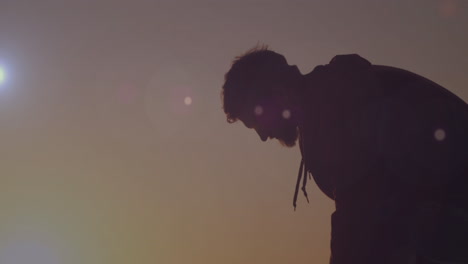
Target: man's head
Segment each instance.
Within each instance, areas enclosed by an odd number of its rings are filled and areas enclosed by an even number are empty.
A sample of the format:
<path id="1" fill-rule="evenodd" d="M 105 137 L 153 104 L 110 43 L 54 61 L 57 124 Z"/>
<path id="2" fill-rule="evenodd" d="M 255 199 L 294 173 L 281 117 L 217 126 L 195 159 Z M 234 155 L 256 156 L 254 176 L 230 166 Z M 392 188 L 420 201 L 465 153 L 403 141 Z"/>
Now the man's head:
<path id="1" fill-rule="evenodd" d="M 257 47 L 238 57 L 234 60 L 231 68 L 225 75 L 225 80 L 222 93 L 223 105 L 229 124 L 240 120 L 249 128 L 254 128 L 264 142 L 267 138 L 277 138 L 283 145 L 290 146 L 294 145 L 298 136 L 297 127 L 299 122 L 298 117 L 299 110 L 298 99 L 301 88 L 302 76 L 297 67 L 288 65 L 286 59 L 281 55 L 270 50 L 265 47 Z"/>

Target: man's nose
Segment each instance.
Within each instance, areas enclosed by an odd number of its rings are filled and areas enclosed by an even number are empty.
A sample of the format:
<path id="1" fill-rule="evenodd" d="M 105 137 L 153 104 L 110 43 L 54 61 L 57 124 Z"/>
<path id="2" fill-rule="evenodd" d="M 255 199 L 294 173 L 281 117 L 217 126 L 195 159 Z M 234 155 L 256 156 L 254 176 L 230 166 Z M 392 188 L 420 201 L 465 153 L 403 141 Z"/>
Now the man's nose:
<path id="1" fill-rule="evenodd" d="M 268 135 L 263 131 L 257 128 L 255 128 L 255 130 L 260 137 L 262 141 L 266 141 L 268 139 Z"/>

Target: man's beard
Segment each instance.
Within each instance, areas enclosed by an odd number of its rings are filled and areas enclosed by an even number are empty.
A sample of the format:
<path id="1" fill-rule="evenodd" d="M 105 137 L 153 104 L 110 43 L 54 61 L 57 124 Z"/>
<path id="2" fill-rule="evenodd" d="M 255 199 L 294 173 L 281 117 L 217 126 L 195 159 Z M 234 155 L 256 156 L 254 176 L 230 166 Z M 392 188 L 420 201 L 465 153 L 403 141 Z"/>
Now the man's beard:
<path id="1" fill-rule="evenodd" d="M 276 137 L 282 146 L 288 147 L 292 147 L 295 146 L 297 140 L 299 135 L 297 127 L 295 127 L 293 128 L 285 129 L 281 131 L 280 135 L 279 135 Z"/>

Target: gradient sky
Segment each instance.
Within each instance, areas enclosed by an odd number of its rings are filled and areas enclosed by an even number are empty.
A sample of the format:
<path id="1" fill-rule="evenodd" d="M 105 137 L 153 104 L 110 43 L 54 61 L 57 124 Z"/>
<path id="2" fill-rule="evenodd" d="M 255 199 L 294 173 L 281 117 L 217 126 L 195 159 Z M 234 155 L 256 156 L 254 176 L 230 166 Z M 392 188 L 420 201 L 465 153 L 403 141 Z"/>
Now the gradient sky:
<path id="1" fill-rule="evenodd" d="M 468 0 L 287 1 L 123 1 L 109 0 L 87 1 L 44 1 L 0 0 L 0 61 L 6 76 L 0 90 L 0 263 L 71 264 L 150 264 L 157 263 L 232 264 L 329 263 L 330 217 L 335 205 L 311 181 L 309 185 L 310 205 L 300 195 L 297 212 L 293 212 L 292 199 L 300 157 L 298 148 L 285 148 L 275 141 L 261 142 L 255 132 L 238 123 L 230 125 L 226 122 L 220 99 L 223 77 L 233 58 L 259 43 L 285 55 L 289 64 L 298 66 L 304 74 L 320 64 L 327 64 L 335 54 L 357 53 L 373 63 L 404 68 L 431 79 L 468 101 Z"/>

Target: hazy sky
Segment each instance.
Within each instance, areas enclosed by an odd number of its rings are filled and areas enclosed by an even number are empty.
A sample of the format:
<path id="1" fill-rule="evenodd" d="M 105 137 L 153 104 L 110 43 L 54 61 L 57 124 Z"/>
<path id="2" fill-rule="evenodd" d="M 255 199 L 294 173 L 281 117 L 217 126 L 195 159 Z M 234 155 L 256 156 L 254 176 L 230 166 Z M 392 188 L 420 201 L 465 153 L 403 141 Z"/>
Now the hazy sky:
<path id="1" fill-rule="evenodd" d="M 34 263 L 39 264 L 150 264 L 157 263 L 232 264 L 329 263 L 330 216 L 335 206 L 311 181 L 308 187 L 311 203 L 299 198 L 297 211 L 293 212 L 292 199 L 300 157 L 298 148 L 288 149 L 273 141 L 261 142 L 255 132 L 239 124 L 227 124 L 222 108 L 220 94 L 223 77 L 233 58 L 259 43 L 268 45 L 306 73 L 319 64 L 326 64 L 337 54 L 357 53 L 373 63 L 404 68 L 429 78 L 468 101 L 468 1 L 463 0 L 285 1 L 120 1 L 110 0 L 88 1 L 42 1 L 0 0 L 0 62 L 7 78 L 0 86 L 0 264 Z"/>

